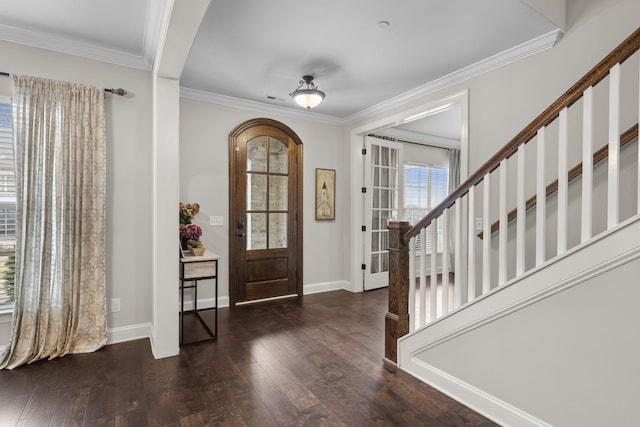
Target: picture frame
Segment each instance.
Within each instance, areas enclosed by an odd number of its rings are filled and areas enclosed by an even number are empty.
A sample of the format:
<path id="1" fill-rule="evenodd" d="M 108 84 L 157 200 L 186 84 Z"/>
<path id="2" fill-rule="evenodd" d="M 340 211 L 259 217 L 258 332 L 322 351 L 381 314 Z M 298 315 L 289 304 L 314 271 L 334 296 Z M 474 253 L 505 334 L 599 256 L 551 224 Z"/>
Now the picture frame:
<path id="1" fill-rule="evenodd" d="M 315 205 L 315 217 L 316 221 L 330 221 L 335 220 L 335 181 L 336 171 L 332 169 L 328 169 L 316 168 L 315 172 L 315 186 L 316 190 Z"/>

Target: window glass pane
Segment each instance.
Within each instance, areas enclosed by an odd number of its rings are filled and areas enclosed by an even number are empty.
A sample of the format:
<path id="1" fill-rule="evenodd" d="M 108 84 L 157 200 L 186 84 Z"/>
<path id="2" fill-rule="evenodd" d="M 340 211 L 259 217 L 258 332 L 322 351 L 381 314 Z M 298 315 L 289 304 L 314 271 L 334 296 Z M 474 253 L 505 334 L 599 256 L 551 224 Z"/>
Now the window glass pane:
<path id="1" fill-rule="evenodd" d="M 249 141 L 246 146 L 247 154 L 247 171 L 260 172 L 267 172 L 267 157 L 266 153 L 267 145 L 267 136 L 259 136 Z"/>
<path id="2" fill-rule="evenodd" d="M 266 222 L 267 218 L 267 213 L 247 213 L 247 250 L 267 249 L 267 232 L 266 230 L 267 226 Z"/>
<path id="3" fill-rule="evenodd" d="M 410 225 L 414 225 L 428 213 L 431 209 L 435 207 L 444 200 L 448 194 L 448 169 L 445 167 L 412 163 L 403 163 L 402 175 L 403 183 L 403 220 L 408 221 Z M 432 227 L 428 227 L 426 244 L 429 254 L 431 251 L 431 244 L 433 240 L 433 235 Z M 442 221 L 438 221 L 438 250 L 441 251 L 442 247 Z"/>
<path id="4" fill-rule="evenodd" d="M 247 210 L 266 210 L 267 194 L 267 175 L 247 173 L 247 178 Z"/>
<path id="5" fill-rule="evenodd" d="M 8 98 L 1 98 L 0 103 L 0 229 L 0 305 L 13 302 L 15 297 L 14 286 L 15 264 L 16 205 L 16 195 L 12 133 L 12 107 Z"/>
<path id="6" fill-rule="evenodd" d="M 282 248 L 287 248 L 287 213 L 269 213 L 269 249 Z"/>
<path id="7" fill-rule="evenodd" d="M 288 176 L 271 175 L 269 178 L 269 210 L 288 211 Z"/>
<path id="8" fill-rule="evenodd" d="M 275 138 L 270 138 L 269 145 L 269 171 L 273 173 L 277 173 L 288 174 L 288 149 L 287 145 L 283 142 Z"/>

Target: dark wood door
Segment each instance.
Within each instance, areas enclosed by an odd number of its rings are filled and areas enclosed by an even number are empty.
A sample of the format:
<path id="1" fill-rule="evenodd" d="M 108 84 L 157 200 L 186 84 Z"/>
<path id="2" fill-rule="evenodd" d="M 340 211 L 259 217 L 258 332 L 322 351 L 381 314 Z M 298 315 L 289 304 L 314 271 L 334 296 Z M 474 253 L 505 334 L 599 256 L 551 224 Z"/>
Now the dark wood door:
<path id="1" fill-rule="evenodd" d="M 296 134 L 284 124 L 268 119 L 255 119 L 239 125 L 230 135 L 230 295 L 232 304 L 249 301 L 291 295 L 302 295 L 302 144 Z"/>

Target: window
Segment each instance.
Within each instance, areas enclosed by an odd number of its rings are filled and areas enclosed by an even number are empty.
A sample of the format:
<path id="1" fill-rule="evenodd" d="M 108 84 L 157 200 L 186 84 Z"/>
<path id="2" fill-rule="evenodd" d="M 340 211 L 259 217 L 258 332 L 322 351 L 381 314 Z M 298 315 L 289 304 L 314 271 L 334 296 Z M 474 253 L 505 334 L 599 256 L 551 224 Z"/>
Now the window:
<path id="1" fill-rule="evenodd" d="M 13 288 L 13 279 L 15 256 L 16 218 L 16 188 L 14 168 L 14 156 L 12 138 L 12 109 L 9 99 L 0 97 L 0 306 L 13 302 L 14 295 Z"/>
<path id="2" fill-rule="evenodd" d="M 415 224 L 448 196 L 448 168 L 440 166 L 422 164 L 416 163 L 404 162 L 403 167 L 403 220 L 408 221 L 411 226 Z M 442 221 L 439 221 L 437 235 L 437 251 L 442 252 L 443 236 L 443 226 Z M 428 232 L 426 245 L 427 249 L 427 253 L 431 253 L 432 237 Z M 416 240 L 416 253 L 419 253 L 420 243 L 420 236 Z"/>

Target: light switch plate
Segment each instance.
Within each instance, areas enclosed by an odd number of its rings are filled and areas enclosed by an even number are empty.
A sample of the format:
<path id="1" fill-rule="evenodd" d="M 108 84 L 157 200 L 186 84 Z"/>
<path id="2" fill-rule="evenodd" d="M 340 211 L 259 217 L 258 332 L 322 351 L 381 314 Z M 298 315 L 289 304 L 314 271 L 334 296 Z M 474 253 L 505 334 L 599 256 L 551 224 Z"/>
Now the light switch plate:
<path id="1" fill-rule="evenodd" d="M 210 226 L 223 226 L 223 216 L 210 216 Z"/>

